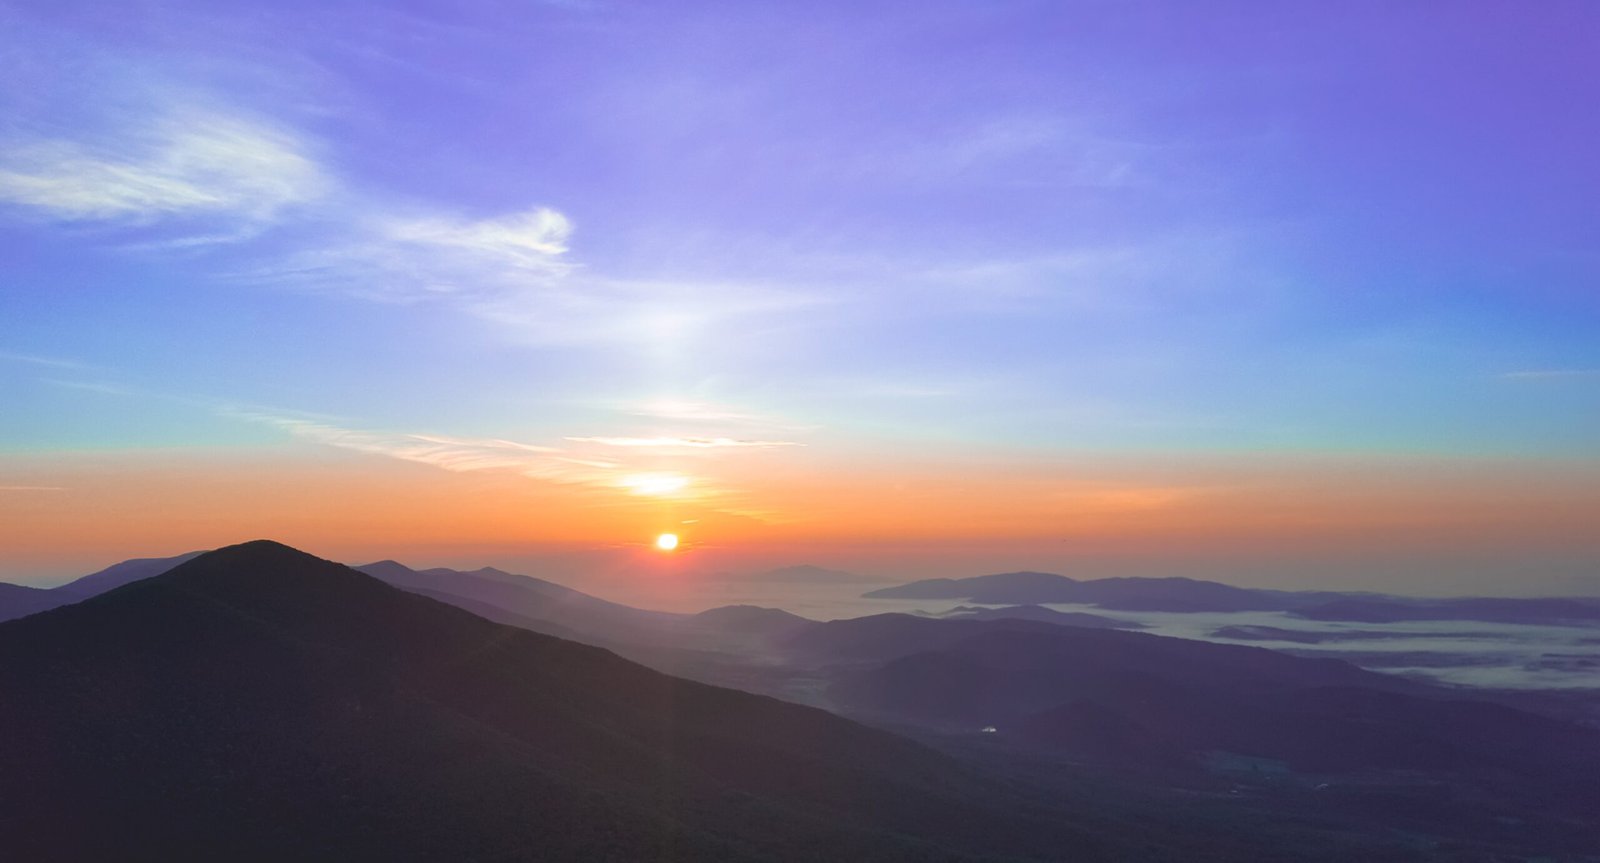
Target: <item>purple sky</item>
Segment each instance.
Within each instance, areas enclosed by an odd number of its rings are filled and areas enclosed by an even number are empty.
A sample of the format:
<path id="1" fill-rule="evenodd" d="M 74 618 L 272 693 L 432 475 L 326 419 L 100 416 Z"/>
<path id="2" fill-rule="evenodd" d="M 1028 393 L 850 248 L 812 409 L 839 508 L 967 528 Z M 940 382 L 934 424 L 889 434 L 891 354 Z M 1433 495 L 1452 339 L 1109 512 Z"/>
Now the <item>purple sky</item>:
<path id="1" fill-rule="evenodd" d="M 84 452 L 129 465 L 158 452 L 213 449 L 247 466 L 270 455 L 415 460 L 417 440 L 513 441 L 524 455 L 428 455 L 436 468 L 517 471 L 530 482 L 668 498 L 772 524 L 827 519 L 716 459 L 684 460 L 699 450 L 763 449 L 777 472 L 804 461 L 818 472 L 932 452 L 975 477 L 989 458 L 1036 464 L 1043 475 L 1101 457 L 1151 464 L 1347 458 L 1391 465 L 1567 465 L 1575 477 L 1600 467 L 1600 6 L 1587 2 L 571 3 L 1 3 L 0 23 L 0 515 L 39 513 L 41 494 L 82 495 L 51 510 L 86 523 L 130 517 L 94 496 L 95 475 L 50 476 Z M 1600 525 L 1594 497 L 1540 493 L 1536 481 L 1524 493 L 1569 534 Z M 1596 547 L 1541 554 L 1553 585 L 1596 571 Z M 1501 569 L 1548 538 L 1511 532 L 1496 553 Z M 1421 582 L 1460 564 L 1406 552 Z M 1019 518 L 1035 521 L 1046 504 L 1018 496 Z M 29 546 L 27 567 L 68 566 Z"/>

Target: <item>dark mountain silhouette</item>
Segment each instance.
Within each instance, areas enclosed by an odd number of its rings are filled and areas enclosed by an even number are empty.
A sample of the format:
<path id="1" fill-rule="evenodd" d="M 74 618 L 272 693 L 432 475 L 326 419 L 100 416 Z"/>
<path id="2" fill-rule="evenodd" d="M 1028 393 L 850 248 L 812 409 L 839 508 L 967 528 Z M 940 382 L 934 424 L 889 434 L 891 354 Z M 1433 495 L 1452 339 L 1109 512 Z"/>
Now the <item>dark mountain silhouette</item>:
<path id="1" fill-rule="evenodd" d="M 275 543 L 258 541 L 207 553 L 171 570 L 80 603 L 0 625 L 0 858 L 23 860 L 492 860 L 973 859 L 987 855 L 1095 859 L 1149 856 L 1146 836 L 1090 833 L 1016 804 L 1009 792 L 928 749 L 814 709 L 667 677 L 599 649 L 497 624 Z"/>
<path id="2" fill-rule="evenodd" d="M 490 620 L 551 635 L 609 647 L 668 646 L 734 648 L 756 646 L 768 638 L 791 634 L 807 620 L 778 610 L 744 606 L 715 609 L 695 615 L 644 610 L 604 600 L 557 583 L 488 567 L 467 571 L 439 568 L 416 570 L 390 559 L 353 568 L 405 590 L 451 604 Z M 12 619 L 77 602 L 132 582 L 159 575 L 203 553 L 193 552 L 173 557 L 128 560 L 52 589 L 44 589 L 0 583 L 0 620 Z"/>
<path id="3" fill-rule="evenodd" d="M 1167 791 L 1171 777 L 1078 787 L 1082 774 L 1053 756 L 1154 771 L 1191 770 L 1197 755 L 1281 760 L 1297 769 L 1345 770 L 1351 765 L 1408 764 L 1428 788 L 1459 773 L 1474 781 L 1445 807 L 1465 824 L 1492 826 L 1535 805 L 1565 815 L 1575 836 L 1593 823 L 1570 813 L 1594 803 L 1592 787 L 1574 782 L 1595 766 L 1592 733 L 1507 708 L 1489 713 L 1405 681 L 1260 650 L 1018 620 L 936 620 L 896 614 L 822 624 L 770 609 L 738 606 L 656 620 L 658 628 L 761 638 L 788 657 L 780 668 L 769 653 L 754 668 L 796 675 L 852 713 L 936 732 L 933 742 L 982 739 L 981 768 L 827 713 L 656 673 L 606 651 L 525 629 L 567 632 L 560 623 L 427 585 L 501 583 L 525 600 L 529 579 L 493 570 L 464 573 L 372 565 L 414 593 L 274 543 L 255 542 L 220 550 L 74 605 L 0 624 L 0 859 L 42 860 L 1127 860 L 1170 861 L 1480 859 L 1453 845 L 1436 859 L 1388 839 L 1392 798 L 1372 812 L 1266 801 L 1208 800 L 1211 780 Z M 1369 769 L 1350 784 L 1352 801 L 1391 792 Z M 729 655 L 667 647 L 676 658 Z M 445 603 L 472 608 L 515 626 L 501 626 Z"/>

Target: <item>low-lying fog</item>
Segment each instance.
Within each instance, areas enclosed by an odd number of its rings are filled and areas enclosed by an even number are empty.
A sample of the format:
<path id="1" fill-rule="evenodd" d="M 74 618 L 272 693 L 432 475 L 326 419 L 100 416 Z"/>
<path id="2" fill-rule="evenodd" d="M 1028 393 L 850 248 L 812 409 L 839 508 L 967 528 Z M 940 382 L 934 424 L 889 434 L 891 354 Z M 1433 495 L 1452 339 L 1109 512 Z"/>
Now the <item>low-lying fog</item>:
<path id="1" fill-rule="evenodd" d="M 1560 689 L 1600 689 L 1600 626 L 1563 626 L 1455 621 L 1412 621 L 1392 624 L 1326 622 L 1302 619 L 1280 612 L 1192 613 L 1110 611 L 1078 604 L 1049 604 L 1049 608 L 1134 621 L 1156 634 L 1266 647 L 1304 656 L 1339 657 L 1373 670 L 1424 678 L 1444 683 L 1495 688 Z M 871 586 L 751 584 L 731 580 L 718 583 L 664 586 L 662 590 L 611 596 L 632 605 L 676 611 L 697 611 L 722 605 L 747 604 L 779 608 L 813 619 L 826 620 L 893 612 L 940 615 L 958 606 L 976 605 L 964 600 L 868 599 L 859 595 Z M 1303 639 L 1218 637 L 1218 629 L 1260 626 L 1309 635 Z M 1307 644 L 1312 633 L 1326 635 L 1326 639 Z"/>

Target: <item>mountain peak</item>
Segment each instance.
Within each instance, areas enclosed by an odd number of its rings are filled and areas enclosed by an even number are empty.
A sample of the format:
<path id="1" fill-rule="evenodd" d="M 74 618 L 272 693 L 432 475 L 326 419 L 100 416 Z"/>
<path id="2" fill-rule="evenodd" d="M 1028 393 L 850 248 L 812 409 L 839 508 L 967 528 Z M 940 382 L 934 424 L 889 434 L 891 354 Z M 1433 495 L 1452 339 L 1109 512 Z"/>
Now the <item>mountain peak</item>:
<path id="1" fill-rule="evenodd" d="M 256 539 L 235 544 L 217 549 L 201 556 L 205 557 L 234 558 L 242 556 L 275 556 L 319 559 L 307 553 L 280 542 L 268 539 Z"/>
<path id="2" fill-rule="evenodd" d="M 125 589 L 176 589 L 189 594 L 207 595 L 234 604 L 250 604 L 264 609 L 291 604 L 311 590 L 319 600 L 332 599 L 337 591 L 360 593 L 374 589 L 389 590 L 388 586 L 373 577 L 273 540 L 259 539 L 220 548 L 197 556 L 160 575 L 138 582 Z M 104 595 L 109 597 L 124 592 L 117 590 Z"/>

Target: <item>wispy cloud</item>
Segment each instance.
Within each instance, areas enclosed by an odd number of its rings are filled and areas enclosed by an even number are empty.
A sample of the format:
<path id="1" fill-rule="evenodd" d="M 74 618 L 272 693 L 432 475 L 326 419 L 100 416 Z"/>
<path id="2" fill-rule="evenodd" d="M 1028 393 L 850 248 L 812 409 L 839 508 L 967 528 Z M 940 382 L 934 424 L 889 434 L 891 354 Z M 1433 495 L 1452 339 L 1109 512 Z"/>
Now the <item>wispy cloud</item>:
<path id="1" fill-rule="evenodd" d="M 460 438 L 433 435 L 379 432 L 345 428 L 327 423 L 292 417 L 242 413 L 238 415 L 275 426 L 303 439 L 354 451 L 425 464 L 451 471 L 509 470 L 551 478 L 566 476 L 561 468 L 565 460 L 559 457 L 557 449 L 504 440 Z M 571 481 L 583 481 L 574 476 Z"/>
<path id="2" fill-rule="evenodd" d="M 344 202 L 348 212 L 330 214 L 331 229 L 280 255 L 260 260 L 256 266 L 231 274 L 237 279 L 267 287 L 297 287 L 379 301 L 404 303 L 442 301 L 488 316 L 492 308 L 513 298 L 559 299 L 563 288 L 559 279 L 574 268 L 565 258 L 572 225 L 562 213 L 545 206 L 489 218 L 474 219 L 414 205 L 383 204 L 363 199 Z M 404 208 L 408 215 L 374 217 L 371 212 Z"/>
<path id="3" fill-rule="evenodd" d="M 709 327 L 758 316 L 779 314 L 819 302 L 815 293 L 754 282 L 642 280 L 599 275 L 572 258 L 568 247 L 576 228 L 562 212 L 546 205 L 479 219 L 438 211 L 423 205 L 356 198 L 346 204 L 350 212 L 326 219 L 331 228 L 307 244 L 230 273 L 232 279 L 261 287 L 292 288 L 398 304 L 433 304 L 489 322 L 513 340 L 546 345 L 621 343 L 647 348 L 680 345 L 705 335 Z M 407 210 L 405 217 L 373 218 L 372 211 Z"/>
<path id="4" fill-rule="evenodd" d="M 320 157 L 333 146 L 291 118 L 306 113 L 305 99 L 247 99 L 158 73 L 160 64 L 125 59 L 137 84 L 120 81 L 99 65 L 75 86 L 85 102 L 68 111 L 38 99 L 0 131 L 0 218 L 46 222 L 105 232 L 119 249 L 148 251 L 187 248 L 204 253 L 185 267 L 196 276 L 269 290 L 316 291 L 388 303 L 427 304 L 483 321 L 509 340 L 544 345 L 620 344 L 673 351 L 731 321 L 784 313 L 816 300 L 815 292 L 749 279 L 647 279 L 598 271 L 573 258 L 574 223 L 560 207 L 535 199 L 496 211 L 420 199 L 397 190 L 366 185 L 336 170 L 344 160 Z M 235 73 L 243 80 L 272 77 L 257 69 Z"/>
<path id="5" fill-rule="evenodd" d="M 978 175 L 996 183 L 1111 188 L 1140 183 L 1138 167 L 1149 147 L 1129 140 L 1107 136 L 1098 129 L 1104 124 L 1089 118 L 1033 113 L 999 115 L 968 123 L 943 135 L 903 142 L 897 147 L 872 154 L 867 164 L 871 170 L 923 181 L 947 181 L 951 176 Z"/>
<path id="6" fill-rule="evenodd" d="M 0 351 L 0 361 L 12 362 L 65 370 L 75 370 L 91 368 L 88 364 L 67 359 L 4 351 Z"/>
<path id="7" fill-rule="evenodd" d="M 199 216 L 231 220 L 229 231 L 218 234 L 215 222 L 208 223 L 210 238 L 233 235 L 271 221 L 283 208 L 315 200 L 327 191 L 331 182 L 294 134 L 262 122 L 220 112 L 175 108 L 158 115 L 156 119 L 92 139 L 42 138 L 7 142 L 0 152 L 0 200 L 49 220 L 117 225 L 143 225 L 172 218 Z"/>
<path id="8" fill-rule="evenodd" d="M 567 437 L 568 442 L 589 443 L 615 447 L 655 448 L 669 449 L 676 448 L 706 449 L 717 448 L 763 448 L 800 446 L 799 442 L 787 441 L 745 440 L 722 437 L 712 438 L 686 437 Z"/>
<path id="9" fill-rule="evenodd" d="M 681 436 L 696 439 L 728 438 L 735 440 L 767 439 L 767 435 L 787 435 L 817 431 L 818 425 L 798 423 L 788 418 L 751 411 L 736 406 L 703 401 L 672 399 L 656 399 L 637 402 L 603 402 L 603 407 L 629 416 L 671 421 L 678 428 L 694 430 L 695 434 Z M 769 442 L 787 444 L 783 440 Z"/>
<path id="10" fill-rule="evenodd" d="M 394 241 L 444 249 L 456 249 L 476 255 L 483 255 L 522 267 L 542 270 L 551 268 L 563 269 L 556 265 L 556 259 L 568 250 L 567 242 L 573 228 L 566 216 L 550 208 L 537 208 L 526 212 L 490 219 L 468 221 L 433 218 L 388 223 L 386 234 Z"/>
<path id="11" fill-rule="evenodd" d="M 632 407 L 629 411 L 635 415 L 696 422 L 725 422 L 746 423 L 767 422 L 765 418 L 729 407 L 701 401 L 655 400 Z"/>
<path id="12" fill-rule="evenodd" d="M 0 492 L 54 492 L 67 491 L 66 487 L 54 486 L 18 485 L 0 485 Z"/>
<path id="13" fill-rule="evenodd" d="M 552 446 L 489 438 L 468 438 L 427 434 L 353 429 L 322 420 L 260 412 L 234 410 L 232 416 L 277 427 L 300 439 L 357 452 L 423 464 L 454 472 L 497 471 L 517 474 L 534 479 L 629 496 L 667 498 L 698 502 L 718 510 L 718 502 L 732 500 L 733 490 L 720 486 L 705 476 L 662 466 L 659 460 L 635 461 L 607 449 L 597 453 L 594 447 L 608 448 L 615 445 L 604 442 L 630 438 L 570 437 L 563 440 L 580 446 Z"/>
<path id="14" fill-rule="evenodd" d="M 135 389 L 116 384 L 100 381 L 80 381 L 56 379 L 44 379 L 45 382 L 54 386 L 104 395 L 119 396 L 137 396 L 146 394 Z"/>
<path id="15" fill-rule="evenodd" d="M 1501 373 L 1495 377 L 1505 380 L 1522 380 L 1527 381 L 1600 378 L 1600 369 L 1544 369 L 1542 370 L 1524 370 Z"/>

